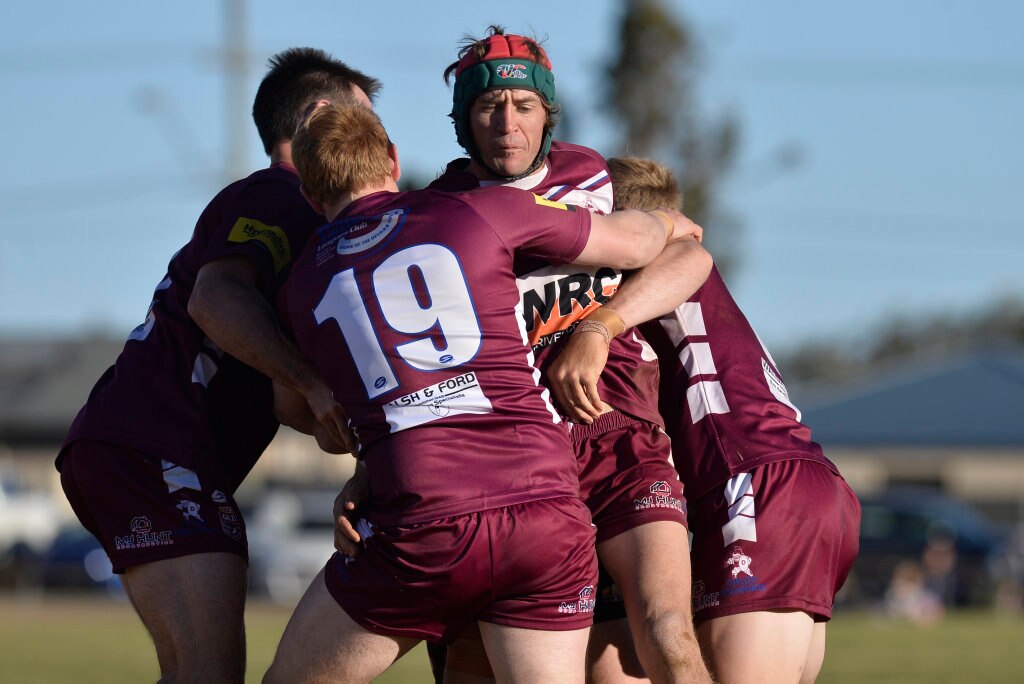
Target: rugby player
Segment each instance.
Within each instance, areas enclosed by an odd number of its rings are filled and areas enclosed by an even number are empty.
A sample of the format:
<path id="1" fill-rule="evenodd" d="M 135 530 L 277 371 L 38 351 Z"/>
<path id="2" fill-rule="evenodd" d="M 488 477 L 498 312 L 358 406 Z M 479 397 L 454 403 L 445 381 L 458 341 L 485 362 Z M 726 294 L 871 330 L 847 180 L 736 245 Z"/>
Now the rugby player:
<path id="1" fill-rule="evenodd" d="M 715 267 L 704 285 L 672 314 L 642 328 L 662 361 L 661 405 L 673 442 L 677 467 L 689 499 L 689 518 L 693 539 L 693 602 L 699 640 L 716 682 L 812 682 L 818 676 L 824 656 L 826 623 L 831 617 L 834 598 L 847 577 L 858 550 L 860 507 L 854 494 L 800 420 L 800 413 L 790 400 L 779 369 L 736 304 Z M 622 158 L 609 160 L 615 191 L 616 209 L 681 208 L 681 196 L 670 170 L 650 160 Z M 592 336 L 572 336 L 563 355 L 590 373 L 600 371 L 603 344 Z M 672 273 L 653 273 L 649 274 L 670 285 Z"/>
<path id="2" fill-rule="evenodd" d="M 322 220 L 301 197 L 298 176 L 291 162 L 291 135 L 309 105 L 321 100 L 354 101 L 368 107 L 380 83 L 317 50 L 299 47 L 275 55 L 254 99 L 253 115 L 271 165 L 223 189 L 200 215 L 191 240 L 171 258 L 167 273 L 156 288 L 145 322 L 132 331 L 115 364 L 100 378 L 71 427 L 56 461 L 64 490 L 79 520 L 101 542 L 155 645 L 162 681 L 242 681 L 245 667 L 244 609 L 247 555 L 246 528 L 232 495 L 276 432 L 270 381 L 240 361 L 261 367 L 259 355 L 283 348 L 285 371 L 276 379 L 296 389 L 339 442 L 352 441 L 342 411 L 314 366 L 280 341 L 271 303 L 296 254 Z M 259 353 L 225 354 L 233 334 Z"/>
<path id="3" fill-rule="evenodd" d="M 654 259 L 667 241 L 690 230 L 680 213 L 621 212 L 605 217 L 503 186 L 463 194 L 435 191 L 398 192 L 399 158 L 378 118 L 364 107 L 327 105 L 314 110 L 295 134 L 293 154 L 308 200 L 332 221 L 307 242 L 278 297 L 278 314 L 304 352 L 318 365 L 353 424 L 372 493 L 360 524 L 364 548 L 356 559 L 336 553 L 311 585 L 289 622 L 266 681 L 370 681 L 421 639 L 446 641 L 476 620 L 496 674 L 504 681 L 581 682 L 597 572 L 589 512 L 579 499 L 575 464 L 566 430 L 531 366 L 512 268 L 515 256 L 636 268 Z M 277 386 L 279 414 L 298 426 L 311 424 L 307 402 L 290 389 Z"/>
<path id="4" fill-rule="evenodd" d="M 554 266 L 520 258 L 515 265 L 524 319 L 537 364 L 567 417 L 576 421 L 570 434 L 577 458 L 582 496 L 597 525 L 597 551 L 603 567 L 621 592 L 623 601 L 597 616 L 589 651 L 589 678 L 595 681 L 612 681 L 624 671 L 643 676 L 636 659 L 623 665 L 617 643 L 628 642 L 627 616 L 645 673 L 657 681 L 705 681 L 709 678 L 698 649 L 691 618 L 686 512 L 682 489 L 671 463 L 671 450 L 658 409 L 658 368 L 655 356 L 634 325 L 669 312 L 695 292 L 711 270 L 711 258 L 692 238 L 671 243 L 654 264 L 674 272 L 674 288 L 666 288 L 651 278 L 637 277 L 622 284 L 623 272 L 610 263 L 584 269 L 578 265 Z M 550 61 L 537 41 L 492 26 L 484 39 L 469 41 L 444 76 L 455 76 L 452 117 L 459 142 L 471 157 L 454 161 L 431 187 L 464 191 L 498 184 L 525 189 L 549 199 L 575 204 L 600 213 L 612 211 L 612 187 L 605 162 L 593 149 L 551 140 L 558 113 Z M 555 358 L 569 335 L 595 338 L 607 356 L 605 371 L 587 375 L 567 373 Z M 450 681 L 490 676 L 471 631 L 448 650 L 446 674 Z M 610 580 L 602 580 L 602 591 L 613 591 Z"/>

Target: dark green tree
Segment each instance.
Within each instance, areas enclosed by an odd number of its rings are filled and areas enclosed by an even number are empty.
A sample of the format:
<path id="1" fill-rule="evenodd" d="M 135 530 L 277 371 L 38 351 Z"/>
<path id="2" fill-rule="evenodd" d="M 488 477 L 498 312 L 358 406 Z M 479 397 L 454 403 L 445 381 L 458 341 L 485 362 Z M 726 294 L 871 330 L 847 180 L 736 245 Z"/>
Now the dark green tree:
<path id="1" fill-rule="evenodd" d="M 720 270 L 724 272 L 735 263 L 738 223 L 720 204 L 721 187 L 734 159 L 738 144 L 739 127 L 735 118 L 727 113 L 708 120 L 697 105 L 696 82 L 700 67 L 699 48 L 691 28 L 664 0 L 625 0 L 618 26 L 617 49 L 607 65 L 606 96 L 609 114 L 622 132 L 617 148 L 620 154 L 648 157 L 664 163 L 675 171 L 683 193 L 685 213 L 705 228 L 705 243 L 713 253 Z"/>

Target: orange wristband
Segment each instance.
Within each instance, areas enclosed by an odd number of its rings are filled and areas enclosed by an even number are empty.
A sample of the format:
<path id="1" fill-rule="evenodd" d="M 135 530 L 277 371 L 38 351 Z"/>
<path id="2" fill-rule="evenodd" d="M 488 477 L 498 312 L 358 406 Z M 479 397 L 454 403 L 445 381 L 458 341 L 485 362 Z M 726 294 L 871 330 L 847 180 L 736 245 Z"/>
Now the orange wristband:
<path id="1" fill-rule="evenodd" d="M 666 242 L 672 237 L 674 230 L 674 222 L 668 214 L 660 210 L 654 210 L 649 212 L 649 213 L 658 217 L 663 222 L 666 227 Z"/>
<path id="2" fill-rule="evenodd" d="M 604 324 L 608 330 L 611 337 L 615 337 L 622 333 L 625 329 L 624 320 L 614 311 L 606 306 L 602 306 L 588 315 L 584 320 L 595 321 Z"/>

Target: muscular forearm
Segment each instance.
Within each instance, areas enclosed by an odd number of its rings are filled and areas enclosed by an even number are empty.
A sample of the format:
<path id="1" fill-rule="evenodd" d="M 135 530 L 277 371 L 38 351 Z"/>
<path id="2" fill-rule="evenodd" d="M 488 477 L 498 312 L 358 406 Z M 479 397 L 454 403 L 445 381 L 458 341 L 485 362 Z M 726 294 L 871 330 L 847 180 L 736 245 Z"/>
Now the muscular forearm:
<path id="1" fill-rule="evenodd" d="M 233 278 L 201 271 L 188 306 L 189 314 L 212 341 L 225 351 L 276 381 L 305 394 L 314 378 L 320 377 L 310 363 L 281 332 L 273 309 L 255 287 Z"/>
<path id="2" fill-rule="evenodd" d="M 712 257 L 701 245 L 690 237 L 668 243 L 662 252 L 653 262 L 627 277 L 616 293 L 605 305 L 621 317 L 627 329 L 669 313 L 691 297 L 705 281 L 711 270 L 713 263 Z"/>

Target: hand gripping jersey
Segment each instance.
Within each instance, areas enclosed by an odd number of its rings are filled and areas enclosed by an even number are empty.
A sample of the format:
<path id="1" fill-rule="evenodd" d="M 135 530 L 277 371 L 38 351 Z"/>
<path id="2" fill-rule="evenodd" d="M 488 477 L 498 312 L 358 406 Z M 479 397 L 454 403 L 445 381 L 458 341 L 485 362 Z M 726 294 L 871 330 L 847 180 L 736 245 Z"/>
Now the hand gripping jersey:
<path id="1" fill-rule="evenodd" d="M 536 362 L 543 373 L 561 350 L 560 340 L 571 332 L 577 322 L 609 299 L 617 290 L 622 280 L 622 272 L 613 268 L 572 265 L 553 266 L 531 258 L 517 258 L 515 267 L 528 337 L 536 355 Z M 597 153 L 585 147 L 554 141 L 544 167 L 528 177 L 512 182 L 507 186 L 528 190 L 546 199 L 579 206 L 605 215 L 612 210 L 612 189 L 606 161 Z M 657 425 L 663 425 L 657 406 L 658 369 L 657 360 L 651 348 L 634 328 L 612 340 L 606 367 L 599 381 L 599 392 L 603 401 L 622 412 Z M 499 181 L 481 181 L 464 169 L 469 161 L 461 158 L 450 163 L 444 174 L 431 184 L 431 188 L 449 191 L 462 191 L 495 184 Z"/>
<path id="2" fill-rule="evenodd" d="M 511 265 L 516 254 L 563 263 L 578 257 L 590 234 L 590 212 L 543 200 L 520 190 L 498 187 L 467 193 L 438 192 L 375 193 L 351 203 L 333 223 L 320 229 L 301 254 L 277 301 L 281 321 L 288 323 L 299 346 L 320 368 L 355 428 L 370 477 L 372 497 L 366 515 L 376 525 L 408 524 L 560 496 L 578 496 L 576 466 L 565 428 L 541 387 L 527 340 Z"/>
<path id="3" fill-rule="evenodd" d="M 237 486 L 276 433 L 269 380 L 216 348 L 189 316 L 186 308 L 200 267 L 213 260 L 239 255 L 251 258 L 260 271 L 260 290 L 271 302 L 295 255 L 323 219 L 312 211 L 299 192 L 299 180 L 294 168 L 281 164 L 262 170 L 228 186 L 213 199 L 200 216 L 190 241 L 171 258 L 167 274 L 156 287 L 145 322 L 132 331 L 115 364 L 102 375 L 71 427 L 63 446 L 80 439 L 106 441 L 131 447 L 189 469 L 216 468 L 216 473 Z"/>
<path id="4" fill-rule="evenodd" d="M 641 326 L 661 360 L 661 409 L 673 447 L 676 466 L 691 501 L 737 474 L 763 464 L 786 460 L 803 459 L 821 462 L 838 474 L 834 465 L 823 455 L 820 445 L 812 441 L 809 428 L 800 421 L 800 412 L 791 402 L 776 364 L 731 296 L 716 267 L 701 288 L 673 313 Z"/>

